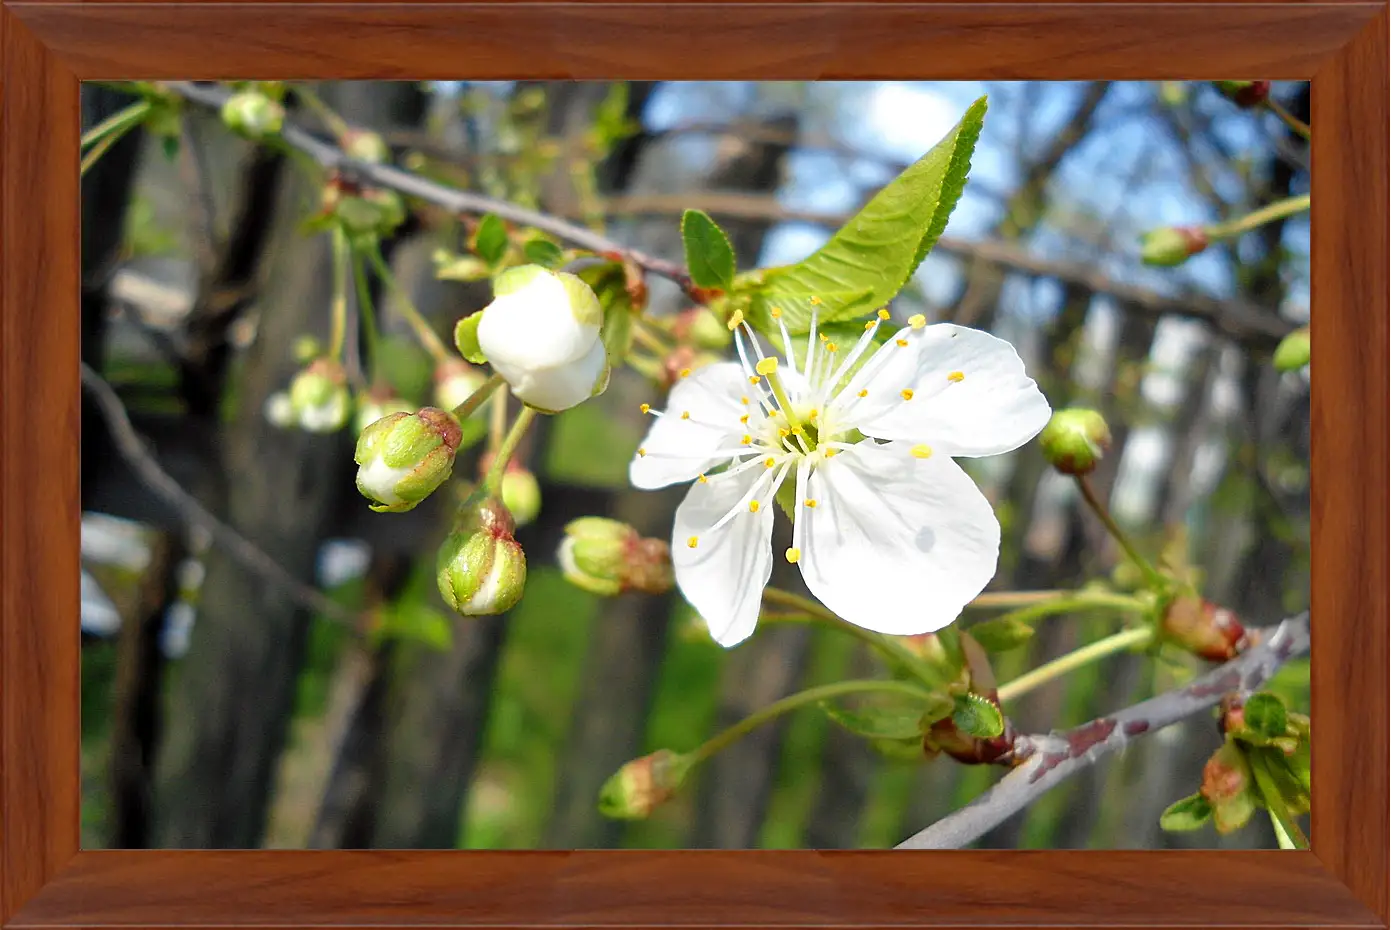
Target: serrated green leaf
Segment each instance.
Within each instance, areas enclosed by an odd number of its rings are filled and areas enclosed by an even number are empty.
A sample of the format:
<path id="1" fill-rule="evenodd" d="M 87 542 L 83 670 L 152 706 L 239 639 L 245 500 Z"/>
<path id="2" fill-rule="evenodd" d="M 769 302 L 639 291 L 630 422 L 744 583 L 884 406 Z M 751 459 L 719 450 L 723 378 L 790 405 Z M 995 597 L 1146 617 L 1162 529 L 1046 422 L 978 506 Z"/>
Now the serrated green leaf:
<path id="1" fill-rule="evenodd" d="M 480 221 L 474 239 L 473 249 L 476 255 L 491 266 L 496 266 L 505 255 L 508 243 L 507 231 L 503 221 L 493 214 L 486 214 Z"/>
<path id="2" fill-rule="evenodd" d="M 1242 711 L 1244 726 L 1254 734 L 1266 740 L 1274 740 L 1285 736 L 1288 728 L 1288 715 L 1283 702 L 1274 694 L 1267 692 L 1260 692 L 1250 696 L 1244 705 Z"/>
<path id="3" fill-rule="evenodd" d="M 828 323 L 861 317 L 886 304 L 899 293 L 942 234 L 965 186 L 974 149 L 980 134 L 987 105 L 986 97 L 976 101 L 947 136 L 885 187 L 815 253 L 797 264 L 764 272 L 767 300 L 787 303 L 814 295 L 823 300 L 818 319 Z M 810 313 L 803 314 L 803 304 L 785 307 L 784 321 L 792 333 L 805 333 L 810 325 Z M 760 313 L 753 316 L 749 322 L 764 329 L 772 322 Z"/>
<path id="4" fill-rule="evenodd" d="M 1160 815 L 1160 828 L 1169 832 L 1185 832 L 1199 829 L 1211 819 L 1213 811 L 1210 803 L 1198 792 L 1171 805 Z"/>
<path id="5" fill-rule="evenodd" d="M 1005 652 L 1018 647 L 1029 641 L 1034 634 L 1034 629 L 1028 624 L 1015 618 L 1003 616 L 972 625 L 967 631 L 987 652 L 994 653 Z"/>
<path id="6" fill-rule="evenodd" d="M 477 335 L 477 330 L 484 311 L 480 310 L 460 320 L 456 325 L 454 336 L 455 345 L 461 356 L 470 362 L 476 364 L 485 364 L 487 360 L 480 347 Z"/>
<path id="7" fill-rule="evenodd" d="M 526 242 L 523 247 L 523 254 L 528 262 L 553 270 L 559 268 L 564 262 L 564 253 L 558 245 L 546 239 L 533 239 Z"/>
<path id="8" fill-rule="evenodd" d="M 978 739 L 992 739 L 1002 734 L 1004 727 L 1004 720 L 1000 709 L 988 699 L 980 695 L 968 693 L 956 697 L 952 717 L 953 724 L 963 733 Z"/>
<path id="9" fill-rule="evenodd" d="M 921 730 L 919 726 L 920 711 L 916 706 L 899 708 L 868 705 L 855 710 L 839 707 L 828 701 L 822 701 L 820 707 L 830 719 L 851 732 L 870 739 L 902 740 L 921 738 Z"/>
<path id="10" fill-rule="evenodd" d="M 700 287 L 728 290 L 733 282 L 736 269 L 735 254 L 726 235 L 710 216 L 699 210 L 686 210 L 681 221 L 681 231 L 688 270 L 693 282 Z"/>

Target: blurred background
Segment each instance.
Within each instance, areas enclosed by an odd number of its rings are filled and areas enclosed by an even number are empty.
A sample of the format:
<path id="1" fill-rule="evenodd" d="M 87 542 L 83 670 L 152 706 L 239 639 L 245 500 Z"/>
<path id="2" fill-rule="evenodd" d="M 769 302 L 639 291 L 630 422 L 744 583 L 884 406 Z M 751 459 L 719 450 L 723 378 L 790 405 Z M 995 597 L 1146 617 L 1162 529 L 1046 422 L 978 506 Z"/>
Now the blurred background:
<path id="1" fill-rule="evenodd" d="M 300 229 L 318 203 L 317 181 L 292 157 L 234 138 L 213 114 L 190 105 L 177 146 L 132 132 L 83 178 L 83 359 L 109 382 L 146 445 L 145 462 L 89 394 L 82 427 L 83 847 L 887 848 L 971 798 L 1000 776 L 996 769 L 881 757 L 812 707 L 757 731 L 696 771 L 678 796 L 641 823 L 604 820 L 595 807 L 600 785 L 625 761 L 663 747 L 683 751 L 784 693 L 875 669 L 857 643 L 806 628 L 771 627 L 730 652 L 713 644 L 677 594 L 600 599 L 570 586 L 553 566 L 563 525 L 582 514 L 613 515 L 663 539 L 684 488 L 649 493 L 626 488 L 626 465 L 645 426 L 636 405 L 656 392 L 635 376 L 534 430 L 523 453 L 542 484 L 540 517 L 519 532 L 531 569 L 525 600 L 507 616 L 458 619 L 438 599 L 432 562 L 449 513 L 437 496 L 410 514 L 371 514 L 353 486 L 352 437 L 277 430 L 264 420 L 264 402 L 295 373 L 294 338 L 328 333 L 331 265 L 326 239 Z M 1267 111 L 1244 109 L 1206 83 L 347 83 L 318 85 L 318 94 L 349 122 L 382 132 L 400 164 L 437 179 L 562 215 L 657 256 L 681 260 L 680 211 L 700 207 L 729 230 L 742 268 L 787 263 L 809 254 L 872 194 L 948 132 L 976 96 L 991 100 L 966 192 L 945 234 L 893 309 L 988 329 L 1013 342 L 1054 406 L 1092 404 L 1108 416 L 1116 443 L 1095 477 L 1120 522 L 1151 546 L 1186 544 L 1210 598 L 1265 626 L 1308 604 L 1308 375 L 1278 375 L 1268 362 L 1279 338 L 1308 319 L 1308 217 L 1271 223 L 1170 269 L 1142 265 L 1137 238 L 1152 227 L 1219 222 L 1308 188 L 1307 148 Z M 984 847 L 1274 846 L 1264 817 L 1233 836 L 1161 833 L 1159 812 L 1194 789 L 1220 735 L 1205 715 L 1150 737 L 1072 780 L 982 839 Z M 1004 525 L 999 589 L 1057 588 L 1108 575 L 1116 560 L 1101 529 L 1033 446 L 971 466 Z M 1008 712 L 1026 732 L 1071 726 L 1180 682 L 1197 667 L 1124 655 L 1041 688 Z M 430 211 L 418 211 L 384 247 L 392 267 L 441 334 L 489 300 L 487 285 L 437 281 L 431 256 L 458 235 Z M 250 571 L 151 490 L 150 457 L 205 508 L 222 518 L 301 585 L 297 597 L 270 571 Z M 427 403 L 432 365 L 384 293 L 385 363 L 404 396 Z M 996 668 L 1001 681 L 1101 634 L 1097 619 L 1055 618 Z M 304 609 L 314 588 L 347 611 L 380 605 L 391 634 L 366 645 L 325 610 Z M 84 130 L 119 110 L 130 98 L 85 85 Z M 1307 661 L 1284 670 L 1274 688 L 1307 709 Z M 1271 94 L 1307 122 L 1308 85 L 1275 83 Z M 651 279 L 653 308 L 674 313 L 686 307 L 675 288 Z M 291 109 L 292 120 L 320 129 L 319 113 Z"/>

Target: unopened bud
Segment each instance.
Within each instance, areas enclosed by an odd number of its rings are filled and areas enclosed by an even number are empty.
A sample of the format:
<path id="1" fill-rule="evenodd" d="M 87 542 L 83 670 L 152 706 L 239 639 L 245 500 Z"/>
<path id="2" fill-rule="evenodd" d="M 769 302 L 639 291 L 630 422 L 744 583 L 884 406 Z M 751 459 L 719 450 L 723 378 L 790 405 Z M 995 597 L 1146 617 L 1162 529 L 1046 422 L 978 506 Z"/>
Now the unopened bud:
<path id="1" fill-rule="evenodd" d="M 1204 765 L 1200 794 L 1212 804 L 1214 828 L 1221 834 L 1228 834 L 1244 826 L 1256 809 L 1251 770 L 1244 753 L 1237 743 L 1228 739 Z"/>
<path id="2" fill-rule="evenodd" d="M 235 133 L 254 140 L 261 140 L 278 134 L 282 128 L 285 115 L 283 106 L 260 91 L 254 90 L 244 90 L 230 96 L 223 105 L 221 115 L 224 124 Z"/>
<path id="3" fill-rule="evenodd" d="M 373 422 L 359 435 L 354 460 L 360 465 L 356 483 L 360 492 L 372 502 L 371 509 L 380 512 L 402 512 L 410 510 L 436 490 L 451 474 L 460 438 L 460 425 L 451 413 L 428 407 L 416 413 L 396 412 Z"/>
<path id="4" fill-rule="evenodd" d="M 343 135 L 341 141 L 344 151 L 351 157 L 360 161 L 376 164 L 384 163 L 390 160 L 391 154 L 390 149 L 382 137 L 375 132 L 353 129 Z"/>
<path id="5" fill-rule="evenodd" d="M 601 814 L 612 819 L 636 820 L 645 819 L 659 806 L 671 798 L 680 787 L 692 765 L 690 757 L 664 749 L 627 763 L 608 779 L 601 789 L 598 806 Z"/>
<path id="6" fill-rule="evenodd" d="M 1141 238 L 1141 258 L 1146 265 L 1164 267 L 1173 267 L 1183 264 L 1191 257 L 1204 251 L 1209 243 L 1207 233 L 1199 227 L 1161 227 L 1145 233 Z"/>
<path id="7" fill-rule="evenodd" d="M 535 475 L 530 471 L 520 467 L 512 467 L 510 462 L 508 468 L 504 472 L 500 485 L 500 495 L 505 505 L 512 514 L 518 527 L 526 526 L 534 521 L 540 510 L 542 501 L 540 485 Z"/>
<path id="8" fill-rule="evenodd" d="M 1166 611 L 1161 624 L 1161 632 L 1167 640 L 1201 658 L 1214 662 L 1226 662 L 1238 655 L 1245 644 L 1246 630 L 1233 612 L 1192 595 L 1183 595 L 1174 599 Z"/>
<path id="9" fill-rule="evenodd" d="M 612 596 L 631 590 L 657 594 L 670 590 L 673 580 L 669 546 L 665 541 L 641 537 L 635 529 L 619 521 L 597 517 L 584 517 L 567 524 L 557 559 L 567 580 L 586 591 L 603 596 Z"/>
<path id="10" fill-rule="evenodd" d="M 267 421 L 277 428 L 285 429 L 295 424 L 296 418 L 292 402 L 288 392 L 273 392 L 267 399 L 264 410 Z"/>
<path id="11" fill-rule="evenodd" d="M 953 721 L 952 717 L 948 716 L 933 723 L 923 737 L 923 752 L 929 759 L 940 753 L 944 753 L 960 763 L 968 765 L 1015 765 L 1014 746 L 1018 734 L 1010 720 L 1005 717 L 1003 731 L 993 738 L 978 738 L 962 732 Z"/>
<path id="12" fill-rule="evenodd" d="M 340 364 L 330 359 L 320 359 L 313 362 L 296 376 L 290 385 L 289 396 L 294 419 L 301 428 L 309 432 L 322 433 L 334 432 L 345 425 L 349 417 L 351 399 L 346 383 L 346 376 Z"/>
<path id="13" fill-rule="evenodd" d="M 1213 83 L 1222 94 L 1242 108 L 1247 109 L 1253 108 L 1262 104 L 1270 97 L 1271 82 L 1267 80 L 1259 81 L 1217 81 Z"/>
<path id="14" fill-rule="evenodd" d="M 522 597 L 526 579 L 526 562 L 523 550 L 513 537 L 514 520 L 499 500 L 490 499 L 465 511 L 456 527 L 440 548 L 437 557 L 437 583 L 442 597 L 456 612 L 466 616 L 493 615 L 510 610 Z"/>
<path id="15" fill-rule="evenodd" d="M 1038 437 L 1046 461 L 1060 473 L 1079 476 L 1090 474 L 1110 447 L 1112 439 L 1106 420 L 1097 411 L 1084 408 L 1070 408 L 1055 412 Z"/>
<path id="16" fill-rule="evenodd" d="M 371 188 L 356 194 L 338 196 L 331 201 L 333 212 L 350 236 L 387 236 L 403 223 L 406 217 L 405 205 L 400 195 L 391 190 Z"/>
<path id="17" fill-rule="evenodd" d="M 1292 332 L 1281 341 L 1274 353 L 1273 364 L 1279 372 L 1296 372 L 1310 363 L 1311 353 L 1309 328 L 1306 326 Z"/>

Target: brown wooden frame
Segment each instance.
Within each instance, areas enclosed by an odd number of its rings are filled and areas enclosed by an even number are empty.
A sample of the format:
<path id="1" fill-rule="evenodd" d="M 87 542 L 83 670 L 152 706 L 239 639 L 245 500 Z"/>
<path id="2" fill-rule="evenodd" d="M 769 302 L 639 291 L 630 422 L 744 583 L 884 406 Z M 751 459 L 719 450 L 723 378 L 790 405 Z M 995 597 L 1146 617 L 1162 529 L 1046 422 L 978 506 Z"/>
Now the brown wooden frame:
<path id="1" fill-rule="evenodd" d="M 614 925 L 949 926 L 983 925 L 1388 926 L 1388 816 L 1388 55 L 1386 2 L 875 4 L 661 4 L 355 3 L 315 4 L 2 2 L 0 14 L 0 522 L 0 926 Z M 1314 791 L 1311 852 L 671 852 L 79 852 L 78 709 L 78 81 L 125 78 L 466 78 L 939 79 L 1312 78 L 1314 127 L 1312 481 Z"/>

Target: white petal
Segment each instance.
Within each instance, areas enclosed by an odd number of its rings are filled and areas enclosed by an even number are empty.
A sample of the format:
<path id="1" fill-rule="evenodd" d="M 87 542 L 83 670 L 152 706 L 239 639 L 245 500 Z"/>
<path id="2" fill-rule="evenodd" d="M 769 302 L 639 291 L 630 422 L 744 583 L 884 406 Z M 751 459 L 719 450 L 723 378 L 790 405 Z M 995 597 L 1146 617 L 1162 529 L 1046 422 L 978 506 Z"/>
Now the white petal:
<path id="1" fill-rule="evenodd" d="M 996 574 L 1001 530 L 990 504 L 963 470 L 945 454 L 915 459 L 904 442 L 880 446 L 866 440 L 819 465 L 810 478 L 807 495 L 818 502 L 815 507 L 802 507 L 797 515 L 804 542 L 799 564 L 809 589 L 826 606 L 846 620 L 867 629 L 895 635 L 911 635 L 934 631 L 949 625 Z"/>
<path id="2" fill-rule="evenodd" d="M 529 369 L 521 372 L 515 380 L 508 379 L 513 392 L 526 403 L 547 412 L 559 412 L 573 407 L 595 395 L 601 378 L 605 376 L 607 361 L 606 349 L 601 341 L 595 340 L 588 353 L 580 359 L 549 368 Z"/>
<path id="3" fill-rule="evenodd" d="M 726 476 L 716 476 L 693 485 L 675 515 L 671 551 L 676 583 L 683 595 L 707 623 L 712 637 L 721 645 L 730 647 L 748 638 L 754 630 L 760 610 L 762 593 L 771 573 L 773 559 L 771 541 L 775 507 L 769 471 L 761 466 Z M 747 500 L 756 487 L 761 506 L 757 512 L 749 512 Z M 738 511 L 718 529 L 711 528 L 734 509 Z"/>
<path id="4" fill-rule="evenodd" d="M 639 488 L 652 489 L 692 480 L 731 456 L 713 454 L 738 445 L 747 428 L 739 419 L 744 415 L 759 416 L 753 395 L 745 392 L 751 389 L 738 363 L 728 362 L 704 366 L 678 382 L 670 391 L 665 414 L 657 418 L 640 446 L 642 453 L 632 460 L 629 471 L 630 483 Z M 750 406 L 740 403 L 741 396 L 750 396 Z M 681 413 L 691 413 L 684 420 Z"/>
<path id="5" fill-rule="evenodd" d="M 1051 414 L 1050 407 L 1010 343 L 985 332 L 951 324 L 937 324 L 917 330 L 906 328 L 879 350 L 886 358 L 873 357 L 840 398 L 848 407 L 847 419 L 864 434 L 882 439 L 903 440 L 929 444 L 935 453 L 948 456 L 983 456 L 1005 453 L 1020 447 L 1042 431 Z M 905 388 L 913 393 L 910 400 L 902 399 Z M 868 390 L 868 396 L 860 400 L 858 391 Z M 897 345 L 899 339 L 909 342 L 907 347 Z"/>
<path id="6" fill-rule="evenodd" d="M 591 350 L 593 342 L 599 338 L 600 326 L 592 323 L 586 324 L 576 319 L 569 292 L 560 279 L 549 273 L 540 273 L 531 278 L 524 286 L 499 296 L 485 308 L 477 329 L 477 338 L 483 354 L 511 383 L 523 370 L 553 367 L 584 358 Z"/>

